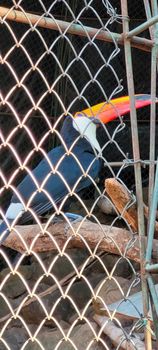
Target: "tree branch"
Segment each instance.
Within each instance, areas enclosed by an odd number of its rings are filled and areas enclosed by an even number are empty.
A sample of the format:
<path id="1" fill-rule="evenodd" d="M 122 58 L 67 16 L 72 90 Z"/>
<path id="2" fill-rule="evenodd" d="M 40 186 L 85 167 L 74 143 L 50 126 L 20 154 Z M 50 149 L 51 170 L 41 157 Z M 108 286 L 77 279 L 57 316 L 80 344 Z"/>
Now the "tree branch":
<path id="1" fill-rule="evenodd" d="M 137 262 L 140 262 L 139 241 L 139 237 L 133 234 L 129 231 L 125 229 L 94 223 L 86 219 L 85 221 L 77 223 L 71 223 L 71 226 L 64 222 L 55 223 L 50 225 L 46 231 L 46 224 L 42 224 L 42 231 L 38 225 L 16 226 L 14 231 L 11 232 L 9 236 L 3 244 L 5 246 L 13 249 L 21 253 L 31 254 L 35 252 L 53 251 L 56 250 L 60 252 L 67 248 L 87 248 L 90 252 L 90 254 L 95 253 L 101 250 L 126 257 Z M 158 241 L 154 239 L 153 246 L 153 257 L 157 259 L 158 245 Z"/>

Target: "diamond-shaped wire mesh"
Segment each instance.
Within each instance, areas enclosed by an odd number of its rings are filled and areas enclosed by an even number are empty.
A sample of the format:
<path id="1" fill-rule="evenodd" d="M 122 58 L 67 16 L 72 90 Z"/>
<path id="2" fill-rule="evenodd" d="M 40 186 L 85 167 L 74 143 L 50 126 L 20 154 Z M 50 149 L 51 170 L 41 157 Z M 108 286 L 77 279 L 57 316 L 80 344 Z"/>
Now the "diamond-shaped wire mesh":
<path id="1" fill-rule="evenodd" d="M 134 348 L 139 340 L 134 336 L 136 325 L 126 322 L 117 314 L 117 307 L 114 313 L 108 308 L 115 300 L 128 299 L 132 293 L 140 290 L 138 271 L 140 266 L 131 262 L 130 249 L 137 244 L 137 236 L 127 220 L 113 207 L 115 216 L 103 214 L 98 204 L 100 198 L 107 198 L 104 188 L 105 177 L 118 177 L 129 189 L 134 183 L 133 167 L 122 166 L 116 169 L 108 162 L 123 161 L 133 157 L 129 119 L 125 125 L 121 118 L 97 129 L 95 122 L 88 120 L 88 124 L 80 129 L 73 114 L 95 104 L 126 94 L 126 81 L 123 81 L 124 91 L 121 79 L 125 79 L 125 67 L 123 55 L 113 37 L 110 43 L 89 36 L 86 26 L 109 33 L 122 31 L 119 3 L 117 12 L 109 1 L 69 1 L 63 0 L 13 1 L 1 1 L 1 6 L 9 8 L 0 23 L 0 75 L 1 87 L 0 91 L 1 149 L 1 216 L 11 233 L 0 250 L 0 302 L 2 306 L 0 313 L 0 349 L 31 349 L 115 349 L 106 330 L 111 325 L 121 332 L 117 349 L 126 341 Z M 69 27 L 63 31 L 58 21 L 65 21 L 75 25 L 80 25 L 83 35 L 74 35 L 69 32 Z M 19 10 L 25 18 L 25 23 L 18 23 L 17 18 L 13 21 L 9 20 L 9 14 Z M 44 17 L 46 22 L 50 20 L 57 25 L 57 29 L 42 28 L 39 24 Z M 93 143 L 85 134 L 89 127 L 94 136 L 96 131 L 99 144 Z M 75 223 L 65 214 L 67 211 L 81 215 Z M 98 326 L 95 316 L 105 314 L 103 320 L 103 324 Z M 130 300 L 139 321 L 142 316 Z M 120 242 L 118 235 L 125 232 L 125 242 Z M 150 92 L 143 89 L 139 91 L 140 86 L 138 80 L 136 86 L 139 92 Z M 39 16 L 38 21 L 32 22 L 34 15 Z M 132 206 L 135 199 L 134 195 L 128 206 Z M 27 13 L 32 13 L 32 19 L 29 18 Z M 145 136 L 140 127 L 140 135 Z M 142 159 L 148 158 L 143 154 Z"/>

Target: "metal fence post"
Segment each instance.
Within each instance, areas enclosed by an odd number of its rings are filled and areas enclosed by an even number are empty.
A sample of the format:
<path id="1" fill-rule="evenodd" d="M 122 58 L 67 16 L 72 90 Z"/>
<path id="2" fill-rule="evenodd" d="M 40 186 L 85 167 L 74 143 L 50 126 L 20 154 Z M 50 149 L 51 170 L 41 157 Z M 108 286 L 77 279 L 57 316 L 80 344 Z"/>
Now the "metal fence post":
<path id="1" fill-rule="evenodd" d="M 121 4 L 123 20 L 124 47 L 125 52 L 125 56 L 127 77 L 128 89 L 131 102 L 131 120 L 132 140 L 134 160 L 136 163 L 134 166 L 135 171 L 136 191 L 137 200 L 138 206 L 138 223 L 139 227 L 140 247 L 141 269 L 142 291 L 144 312 L 144 316 L 148 319 L 149 304 L 148 299 L 147 284 L 144 267 L 145 257 L 145 240 L 144 242 L 145 234 L 144 216 L 143 201 L 142 185 L 141 172 L 141 167 L 139 145 L 138 129 L 137 122 L 137 118 L 135 106 L 134 87 L 133 73 L 132 60 L 131 46 L 130 41 L 126 36 L 129 30 L 129 26 L 128 9 L 127 0 L 121 0 Z M 145 332 L 146 334 L 146 346 L 147 344 L 148 332 L 147 328 Z"/>

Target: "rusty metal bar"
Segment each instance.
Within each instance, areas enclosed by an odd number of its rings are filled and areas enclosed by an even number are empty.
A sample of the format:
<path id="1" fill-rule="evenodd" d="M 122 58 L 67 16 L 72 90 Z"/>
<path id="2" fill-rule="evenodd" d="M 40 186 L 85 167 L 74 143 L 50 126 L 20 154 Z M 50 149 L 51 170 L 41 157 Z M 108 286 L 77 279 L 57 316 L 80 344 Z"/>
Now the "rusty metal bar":
<path id="1" fill-rule="evenodd" d="M 123 35 L 118 33 L 110 32 L 110 33 L 101 28 L 101 30 L 87 26 L 82 26 L 78 24 L 68 22 L 49 18 L 45 16 L 41 16 L 29 13 L 16 10 L 11 10 L 8 8 L 0 7 L 0 17 L 3 19 L 31 25 L 35 27 L 43 27 L 41 28 L 56 30 L 62 33 L 64 32 L 70 34 L 93 38 L 103 41 L 110 42 L 114 42 L 114 40 L 119 44 L 124 45 Z M 136 48 L 146 51 L 150 52 L 153 44 L 151 40 L 145 39 L 146 38 L 133 37 L 131 41 L 131 45 Z"/>
<path id="2" fill-rule="evenodd" d="M 132 142 L 134 157 L 135 162 L 140 159 L 139 140 L 138 131 L 137 118 L 135 106 L 134 87 L 133 71 L 131 47 L 130 40 L 128 40 L 126 35 L 129 31 L 128 9 L 127 0 L 121 0 L 121 4 L 123 20 L 124 45 L 125 51 L 126 70 L 127 74 L 127 79 L 128 89 L 130 97 L 130 104 L 131 114 L 130 112 L 131 120 Z M 144 315 L 147 319 L 149 308 L 149 301 L 147 285 L 146 277 L 144 273 L 144 269 L 145 253 L 146 249 L 145 244 L 145 227 L 144 223 L 143 200 L 142 186 L 141 169 L 140 163 L 136 163 L 134 168 L 135 170 L 136 187 L 136 191 L 138 210 L 138 225 L 140 241 L 140 249 L 141 271 L 142 292 L 143 298 L 143 303 Z M 146 344 L 147 342 L 148 332 L 146 329 L 145 334 Z M 149 349 L 147 346 L 147 350 Z"/>
<path id="3" fill-rule="evenodd" d="M 158 22 L 158 15 L 157 15 L 153 17 L 140 25 L 127 33 L 126 36 L 129 39 L 134 36 L 139 34 L 147 29 L 154 24 Z"/>

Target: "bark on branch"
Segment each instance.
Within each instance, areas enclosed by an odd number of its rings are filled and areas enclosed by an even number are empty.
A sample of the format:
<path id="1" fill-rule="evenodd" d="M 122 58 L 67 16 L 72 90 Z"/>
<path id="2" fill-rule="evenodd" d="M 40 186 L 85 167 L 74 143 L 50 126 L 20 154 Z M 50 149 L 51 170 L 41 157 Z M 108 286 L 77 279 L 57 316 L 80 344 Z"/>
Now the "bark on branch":
<path id="1" fill-rule="evenodd" d="M 118 181 L 114 178 L 110 178 L 105 180 L 105 185 L 106 191 L 108 195 L 111 199 L 116 208 L 121 215 L 129 224 L 136 233 L 138 230 L 137 208 L 136 204 L 133 199 L 129 191 Z"/>
<path id="2" fill-rule="evenodd" d="M 118 255 L 122 255 L 137 262 L 140 262 L 139 241 L 139 236 L 133 236 L 132 233 L 125 229 L 115 227 L 111 227 L 107 225 L 101 225 L 87 220 L 83 222 L 71 224 L 71 228 L 67 223 L 63 222 L 51 224 L 46 231 L 46 225 L 42 224 L 42 231 L 38 225 L 16 226 L 14 231 L 11 232 L 9 236 L 3 244 L 5 246 L 13 249 L 21 253 L 27 253 L 32 254 L 32 252 L 37 252 L 52 251 L 56 250 L 61 251 L 67 248 L 86 248 L 91 252 L 106 251 Z M 156 260 L 158 253 L 158 241 L 154 239 L 153 246 L 153 256 Z"/>
<path id="3" fill-rule="evenodd" d="M 139 231 L 138 230 L 138 224 L 137 209 L 137 205 L 136 201 L 134 204 L 134 199 L 131 194 L 124 185 L 120 183 L 120 182 L 113 178 L 110 178 L 105 180 L 105 185 L 106 191 L 111 200 L 115 206 L 115 207 L 121 215 L 128 223 L 135 232 Z M 149 209 L 144 203 L 144 215 L 147 220 L 148 220 L 149 216 Z M 155 222 L 155 236 L 157 239 L 158 233 L 158 223 L 156 220 Z"/>

